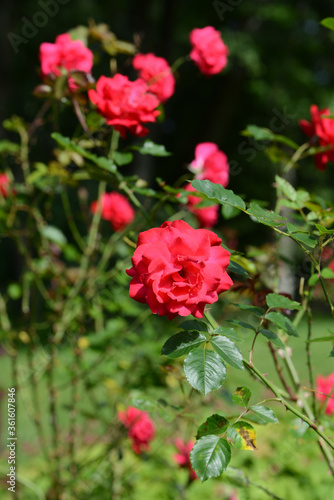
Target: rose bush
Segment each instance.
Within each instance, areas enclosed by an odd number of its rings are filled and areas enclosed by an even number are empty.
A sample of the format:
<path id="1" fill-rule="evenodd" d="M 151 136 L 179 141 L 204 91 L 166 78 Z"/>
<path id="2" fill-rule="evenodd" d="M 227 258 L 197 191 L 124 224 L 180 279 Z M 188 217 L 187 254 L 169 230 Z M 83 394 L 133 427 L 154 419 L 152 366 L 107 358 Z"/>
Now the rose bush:
<path id="1" fill-rule="evenodd" d="M 165 315 L 171 320 L 178 315 L 185 316 L 191 314 L 198 318 L 203 317 L 205 304 L 211 304 L 218 300 L 218 294 L 229 289 L 233 283 L 226 271 L 229 261 L 230 253 L 220 246 L 222 240 L 214 233 L 208 230 L 200 229 L 195 230 L 184 221 L 164 222 L 160 228 L 154 228 L 139 234 L 135 253 L 132 258 L 133 267 L 126 272 L 132 277 L 130 285 L 130 296 L 139 302 L 146 303 L 154 314 Z"/>
<path id="2" fill-rule="evenodd" d="M 175 438 L 175 445 L 179 452 L 173 455 L 174 460 L 181 468 L 185 468 L 189 470 L 189 477 L 191 481 L 197 478 L 197 476 L 195 472 L 192 468 L 190 460 L 190 453 L 196 441 L 191 440 L 185 443 L 181 438 Z"/>

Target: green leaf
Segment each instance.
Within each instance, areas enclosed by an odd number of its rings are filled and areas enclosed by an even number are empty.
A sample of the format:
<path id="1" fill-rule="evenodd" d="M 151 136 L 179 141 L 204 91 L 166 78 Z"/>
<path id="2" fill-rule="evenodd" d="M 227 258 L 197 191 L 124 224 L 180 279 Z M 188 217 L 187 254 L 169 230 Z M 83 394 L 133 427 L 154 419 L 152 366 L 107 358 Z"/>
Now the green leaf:
<path id="1" fill-rule="evenodd" d="M 171 337 L 165 343 L 162 348 L 162 354 L 167 356 L 168 358 L 173 359 L 185 355 L 189 353 L 198 347 L 207 340 L 205 335 L 196 331 L 182 331 Z"/>
<path id="2" fill-rule="evenodd" d="M 42 227 L 41 231 L 41 235 L 45 238 L 62 247 L 67 243 L 67 240 L 64 234 L 56 227 L 49 225 L 47 225 Z"/>
<path id="3" fill-rule="evenodd" d="M 107 172 L 113 173 L 117 172 L 117 168 L 115 164 L 109 159 L 104 157 L 100 157 L 86 150 L 67 137 L 65 137 L 58 133 L 54 131 L 51 135 L 52 138 L 66 150 L 75 152 L 79 154 L 104 170 L 109 171 Z"/>
<path id="4" fill-rule="evenodd" d="M 333 348 L 330 353 L 329 356 L 330 357 L 334 357 L 334 348 Z"/>
<path id="5" fill-rule="evenodd" d="M 276 182 L 283 193 L 288 199 L 292 201 L 296 201 L 297 199 L 297 193 L 294 187 L 285 179 L 277 175 L 275 177 Z"/>
<path id="6" fill-rule="evenodd" d="M 268 307 L 273 308 L 280 308 L 292 310 L 297 310 L 301 309 L 302 306 L 299 302 L 290 300 L 289 298 L 283 295 L 278 294 L 274 293 L 271 293 L 266 296 L 266 300 Z"/>
<path id="7" fill-rule="evenodd" d="M 233 303 L 234 306 L 243 311 L 245 311 L 251 313 L 260 318 L 261 317 L 263 316 L 265 311 L 261 308 L 256 306 L 254 306 L 247 304 L 241 304 Z"/>
<path id="8" fill-rule="evenodd" d="M 196 439 L 200 438 L 207 435 L 219 435 L 225 432 L 228 426 L 230 425 L 228 420 L 218 414 L 214 414 L 208 418 L 205 423 L 204 423 L 199 427 L 197 432 Z"/>
<path id="9" fill-rule="evenodd" d="M 236 448 L 244 450 L 251 450 L 253 451 L 257 449 L 256 442 L 256 432 L 253 426 L 246 422 L 242 421 L 238 421 L 232 426 L 230 426 L 227 432 L 227 437 L 228 441 L 232 443 Z"/>
<path id="10" fill-rule="evenodd" d="M 321 276 L 325 279 L 334 279 L 334 273 L 332 269 L 328 267 L 327 268 L 323 268 L 321 271 Z"/>
<path id="11" fill-rule="evenodd" d="M 316 246 L 317 242 L 317 240 L 311 235 L 300 227 L 290 223 L 287 223 L 287 229 L 289 233 L 295 239 L 308 246 L 312 248 Z"/>
<path id="12" fill-rule="evenodd" d="M 245 204 L 243 200 L 239 196 L 235 195 L 233 191 L 225 189 L 222 185 L 213 183 L 207 180 L 196 180 L 191 183 L 194 188 L 200 193 L 205 194 L 208 198 L 217 202 L 221 204 L 226 204 L 245 210 Z"/>
<path id="13" fill-rule="evenodd" d="M 172 154 L 168 152 L 167 152 L 164 145 L 161 145 L 157 144 L 150 140 L 146 140 L 143 144 L 142 146 L 131 146 L 131 149 L 138 150 L 141 154 L 145 155 L 146 154 L 154 156 L 161 157 L 169 156 Z"/>
<path id="14" fill-rule="evenodd" d="M 244 369 L 243 362 L 243 358 L 239 348 L 235 345 L 233 341 L 228 338 L 220 335 L 216 335 L 210 338 L 210 342 L 212 346 L 219 356 L 226 362 L 235 368 L 243 370 Z"/>
<path id="15" fill-rule="evenodd" d="M 320 234 L 320 235 L 327 234 L 334 234 L 334 229 L 328 229 L 325 227 L 319 224 L 315 224 Z"/>
<path id="16" fill-rule="evenodd" d="M 279 347 L 285 350 L 285 346 L 277 334 L 267 329 L 260 329 L 260 333 L 273 343 Z"/>
<path id="17" fill-rule="evenodd" d="M 224 382 L 226 378 L 226 367 L 220 356 L 214 352 L 206 349 L 198 349 L 188 354 L 184 362 L 184 371 L 187 379 L 191 386 L 203 393 L 206 397 L 211 391 L 218 389 Z"/>
<path id="18" fill-rule="evenodd" d="M 222 207 L 221 211 L 223 216 L 226 220 L 229 220 L 239 215 L 240 213 L 239 209 L 230 205 L 224 204 Z"/>
<path id="19" fill-rule="evenodd" d="M 246 270 L 239 264 L 231 260 L 227 269 L 227 270 L 230 274 L 230 272 L 237 274 L 246 278 L 247 279 L 249 279 L 250 278 Z"/>
<path id="20" fill-rule="evenodd" d="M 247 329 L 252 329 L 250 330 L 256 331 L 256 327 L 250 324 L 240 320 L 227 320 L 228 323 L 235 325 L 240 326 Z"/>
<path id="21" fill-rule="evenodd" d="M 227 467 L 231 458 L 231 451 L 229 443 L 224 439 L 211 435 L 209 436 L 204 436 L 197 441 L 190 453 L 191 464 L 193 469 L 202 482 L 203 482 L 210 478 L 219 476 Z"/>
<path id="22" fill-rule="evenodd" d="M 285 316 L 279 312 L 270 312 L 266 314 L 266 318 L 288 334 L 288 335 L 297 337 L 299 336 L 292 322 Z"/>
<path id="23" fill-rule="evenodd" d="M 247 210 L 247 213 L 256 219 L 259 223 L 273 227 L 278 227 L 284 225 L 286 218 L 280 215 L 268 210 L 264 209 L 257 204 L 253 202 L 251 202 Z"/>
<path id="24" fill-rule="evenodd" d="M 247 407 L 252 394 L 250 390 L 248 388 L 244 387 L 239 387 L 233 392 L 232 397 L 232 401 L 236 404 L 242 406 L 246 408 Z"/>
<path id="25" fill-rule="evenodd" d="M 334 30 L 334 19 L 333 17 L 329 17 L 320 21 L 320 24 L 325 27 L 331 30 Z"/>
<path id="26" fill-rule="evenodd" d="M 131 163 L 133 159 L 133 154 L 130 152 L 122 152 L 114 151 L 113 154 L 113 159 L 117 165 L 122 166 Z"/>
<path id="27" fill-rule="evenodd" d="M 220 327 L 222 326 L 218 327 L 213 331 L 213 334 L 219 335 L 223 335 L 235 341 L 239 341 L 241 340 L 234 328 L 224 327 Z"/>
<path id="28" fill-rule="evenodd" d="M 6 153 L 13 154 L 14 154 L 20 151 L 20 147 L 19 144 L 17 144 L 5 139 L 0 141 L 0 154 Z"/>
<path id="29" fill-rule="evenodd" d="M 329 341 L 334 342 L 334 336 L 323 336 L 325 337 L 320 337 L 312 339 L 306 342 L 310 343 L 313 342 L 324 342 Z"/>
<path id="30" fill-rule="evenodd" d="M 259 423 L 265 424 L 270 423 L 278 423 L 278 420 L 273 411 L 268 407 L 260 405 L 254 405 L 249 408 L 256 414 L 256 415 L 259 420 Z"/>
<path id="31" fill-rule="evenodd" d="M 184 321 L 178 325 L 181 328 L 185 330 L 193 330 L 197 331 L 206 332 L 208 331 L 208 327 L 206 323 L 202 321 L 196 320 L 187 320 L 185 321 Z"/>
<path id="32" fill-rule="evenodd" d="M 282 143 L 287 145 L 297 150 L 299 146 L 293 141 L 289 138 L 279 134 L 276 134 L 269 129 L 261 127 L 254 125 L 248 125 L 241 135 L 254 137 L 258 141 L 274 141 Z"/>

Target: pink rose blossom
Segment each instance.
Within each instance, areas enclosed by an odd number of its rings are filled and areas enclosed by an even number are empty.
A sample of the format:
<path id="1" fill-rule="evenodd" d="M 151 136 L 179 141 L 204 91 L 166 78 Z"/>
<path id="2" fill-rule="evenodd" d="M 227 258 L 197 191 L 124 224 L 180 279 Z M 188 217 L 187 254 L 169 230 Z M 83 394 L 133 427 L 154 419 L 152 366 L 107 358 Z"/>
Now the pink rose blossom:
<path id="1" fill-rule="evenodd" d="M 208 75 L 218 74 L 227 64 L 227 58 L 229 54 L 229 50 L 222 40 L 220 32 L 211 26 L 199 29 L 197 28 L 193 29 L 190 34 L 190 41 L 192 45 L 192 49 L 190 53 L 190 57 L 195 63 L 203 74 Z"/>
<path id="2" fill-rule="evenodd" d="M 135 212 L 126 197 L 117 192 L 113 192 L 104 194 L 101 199 L 102 205 L 102 210 L 101 215 L 102 219 L 109 221 L 114 231 L 120 231 L 123 229 L 133 221 L 135 217 Z M 93 201 L 90 207 L 91 212 L 95 213 L 98 205 L 98 201 Z"/>
<path id="3" fill-rule="evenodd" d="M 188 198 L 188 202 L 187 206 L 190 212 L 194 214 L 197 219 L 199 223 L 200 227 L 204 227 L 211 228 L 218 223 L 218 219 L 219 205 L 212 205 L 208 207 L 200 208 L 196 208 L 196 204 L 197 206 L 203 199 L 197 196 L 189 195 Z M 184 189 L 191 192 L 196 191 L 191 184 L 187 184 Z"/>
<path id="4" fill-rule="evenodd" d="M 163 103 L 173 95 L 175 86 L 175 79 L 170 67 L 164 58 L 155 56 L 152 52 L 147 54 L 137 54 L 133 60 L 133 67 L 139 71 L 139 77 L 146 82 L 150 92 L 156 96 Z"/>
<path id="5" fill-rule="evenodd" d="M 319 110 L 315 104 L 310 107 L 311 119 L 311 123 L 303 119 L 298 122 L 302 130 L 307 136 L 312 138 L 317 141 L 319 146 L 329 146 L 328 151 L 315 154 L 314 157 L 316 165 L 319 170 L 325 170 L 326 166 L 329 161 L 334 162 L 334 119 L 330 118 L 326 118 L 326 115 L 331 115 L 329 108 Z"/>
<path id="6" fill-rule="evenodd" d="M 9 193 L 10 189 L 10 180 L 8 177 L 5 173 L 1 173 L 3 174 L 0 174 L 0 195 L 4 196 L 2 197 L 7 197 Z"/>
<path id="7" fill-rule="evenodd" d="M 195 158 L 191 163 L 189 169 L 196 174 L 194 178 L 202 180 L 204 179 L 209 180 L 214 183 L 220 184 L 224 187 L 228 186 L 229 178 L 229 166 L 227 156 L 221 151 L 215 143 L 208 142 L 198 144 L 195 149 Z"/>
<path id="8" fill-rule="evenodd" d="M 142 79 L 138 79 L 132 82 L 127 77 L 117 73 L 114 77 L 110 78 L 103 76 L 100 77 L 96 85 L 96 90 L 89 90 L 88 93 L 91 102 L 97 106 L 99 112 L 106 118 L 107 124 L 111 125 L 120 132 L 124 139 L 128 131 L 137 136 L 144 136 L 148 133 L 148 129 L 143 126 L 143 123 L 155 122 L 156 117 L 161 113 L 156 109 L 160 103 L 153 94 L 149 93 L 149 88 Z"/>
<path id="9" fill-rule="evenodd" d="M 178 449 L 179 453 L 173 455 L 173 459 L 176 463 L 180 465 L 181 468 L 188 468 L 189 472 L 190 479 L 193 480 L 197 478 L 197 476 L 195 472 L 192 468 L 190 460 L 190 453 L 196 441 L 193 440 L 186 442 L 179 438 L 175 438 L 175 445 Z"/>
<path id="10" fill-rule="evenodd" d="M 329 415 L 334 414 L 334 390 L 332 390 L 334 383 L 334 372 L 327 377 L 321 376 L 317 376 L 316 381 L 316 394 L 316 398 L 320 401 L 324 403 L 327 398 L 328 393 L 331 396 L 328 401 L 326 408 L 325 413 Z"/>
<path id="11" fill-rule="evenodd" d="M 123 425 L 128 429 L 128 435 L 132 442 L 132 448 L 135 453 L 140 454 L 149 449 L 149 442 L 153 440 L 155 433 L 155 429 L 154 424 L 147 413 L 134 407 L 129 407 L 126 411 L 118 413 L 118 418 Z"/>
<path id="12" fill-rule="evenodd" d="M 170 320 L 178 315 L 186 316 L 191 314 L 197 318 L 203 317 L 205 305 L 216 302 L 220 293 L 229 289 L 233 283 L 226 271 L 229 261 L 230 253 L 220 246 L 222 240 L 213 232 L 205 229 L 194 229 L 182 220 L 164 222 L 160 228 L 153 228 L 139 234 L 136 249 L 132 258 L 133 267 L 126 272 L 132 279 L 130 285 L 130 297 L 139 302 L 148 304 L 153 314 L 166 315 Z"/>
<path id="13" fill-rule="evenodd" d="M 39 55 L 41 66 L 42 75 L 45 76 L 51 73 L 57 76 L 61 76 L 61 69 L 63 68 L 68 71 L 75 70 L 90 73 L 93 65 L 93 53 L 85 46 L 81 40 L 72 40 L 67 32 L 56 37 L 55 43 L 42 43 L 40 47 Z"/>

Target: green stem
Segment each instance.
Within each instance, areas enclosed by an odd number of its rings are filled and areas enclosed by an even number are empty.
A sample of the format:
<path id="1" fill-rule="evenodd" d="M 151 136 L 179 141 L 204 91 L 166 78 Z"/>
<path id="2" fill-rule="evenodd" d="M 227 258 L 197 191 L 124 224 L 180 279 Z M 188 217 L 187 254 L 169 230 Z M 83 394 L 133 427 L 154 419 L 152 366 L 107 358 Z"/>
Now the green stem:
<path id="1" fill-rule="evenodd" d="M 319 428 L 315 424 L 312 420 L 302 413 L 296 408 L 283 398 L 280 393 L 275 387 L 255 366 L 250 364 L 249 362 L 244 359 L 243 361 L 246 366 L 272 391 L 280 402 L 286 407 L 286 409 L 290 411 L 309 425 L 334 451 L 334 444 L 328 436 Z"/>

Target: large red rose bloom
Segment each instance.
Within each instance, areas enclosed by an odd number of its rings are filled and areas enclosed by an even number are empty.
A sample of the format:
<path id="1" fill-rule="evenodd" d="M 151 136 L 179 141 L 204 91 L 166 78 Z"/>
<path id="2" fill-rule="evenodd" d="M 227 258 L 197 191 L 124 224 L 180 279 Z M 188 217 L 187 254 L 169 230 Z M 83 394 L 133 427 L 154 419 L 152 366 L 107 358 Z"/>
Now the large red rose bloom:
<path id="1" fill-rule="evenodd" d="M 201 29 L 196 28 L 191 31 L 190 36 L 190 41 L 192 45 L 192 49 L 190 53 L 190 57 L 195 63 L 203 74 L 208 75 L 218 74 L 227 64 L 227 58 L 229 54 L 228 47 L 223 43 L 220 32 L 215 29 L 211 26 L 206 27 Z"/>
<path id="2" fill-rule="evenodd" d="M 126 272 L 132 279 L 130 285 L 130 296 L 139 302 L 146 303 L 154 314 L 165 315 L 171 320 L 178 315 L 182 316 L 193 315 L 198 318 L 203 317 L 205 305 L 213 303 L 218 300 L 218 294 L 229 289 L 233 283 L 226 271 L 229 261 L 230 253 L 220 246 L 222 240 L 213 232 L 205 229 L 194 229 L 181 219 L 171 222 L 164 222 L 161 227 L 148 230 L 139 234 L 136 249 L 132 259 L 133 267 Z"/>
<path id="3" fill-rule="evenodd" d="M 154 95 L 149 92 L 149 88 L 141 78 L 131 82 L 127 77 L 117 73 L 114 77 L 110 78 L 103 76 L 100 77 L 96 85 L 96 90 L 89 90 L 88 94 L 91 102 L 97 106 L 99 112 L 106 118 L 107 124 L 112 125 L 125 138 L 128 131 L 137 136 L 144 136 L 148 133 L 148 129 L 143 126 L 143 123 L 155 122 L 156 117 L 161 113 L 156 109 L 160 102 Z"/>

